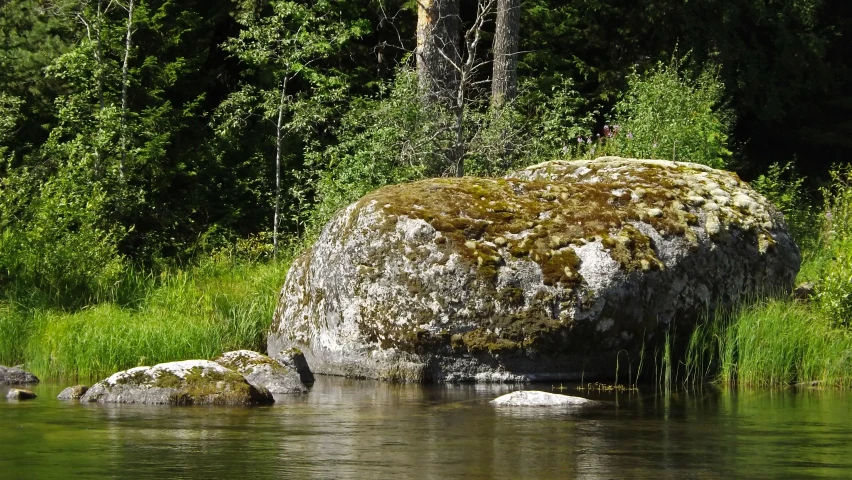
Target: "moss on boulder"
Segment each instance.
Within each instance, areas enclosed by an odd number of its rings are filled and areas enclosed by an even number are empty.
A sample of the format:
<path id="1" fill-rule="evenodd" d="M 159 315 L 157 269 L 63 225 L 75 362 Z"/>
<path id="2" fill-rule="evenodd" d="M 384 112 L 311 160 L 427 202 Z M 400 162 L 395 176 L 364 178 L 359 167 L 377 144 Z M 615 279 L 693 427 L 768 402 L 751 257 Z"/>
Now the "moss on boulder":
<path id="1" fill-rule="evenodd" d="M 296 394 L 307 393 L 307 388 L 302 382 L 299 374 L 296 370 L 282 364 L 270 357 L 259 353 L 247 350 L 238 350 L 224 353 L 213 361 L 242 374 L 250 384 L 260 389 L 265 389 L 274 394 Z"/>
<path id="2" fill-rule="evenodd" d="M 119 372 L 96 384 L 81 397 L 81 402 L 189 405 L 242 405 L 269 404 L 274 402 L 272 395 L 266 389 L 253 386 L 239 373 L 214 362 L 205 360 L 189 360 L 161 364 L 150 367 L 138 367 Z"/>
<path id="3" fill-rule="evenodd" d="M 403 381 L 524 381 L 602 375 L 613 371 L 618 350 L 637 356 L 643 346 L 653 346 L 667 329 L 687 333 L 700 313 L 737 301 L 742 295 L 790 289 L 801 259 L 781 216 L 764 198 L 733 174 L 687 163 L 611 158 L 592 161 L 548 162 L 499 178 L 437 178 L 379 189 L 338 213 L 324 229 L 315 246 L 294 262 L 283 287 L 268 341 L 270 354 L 295 347 L 302 350 L 315 372 Z"/>

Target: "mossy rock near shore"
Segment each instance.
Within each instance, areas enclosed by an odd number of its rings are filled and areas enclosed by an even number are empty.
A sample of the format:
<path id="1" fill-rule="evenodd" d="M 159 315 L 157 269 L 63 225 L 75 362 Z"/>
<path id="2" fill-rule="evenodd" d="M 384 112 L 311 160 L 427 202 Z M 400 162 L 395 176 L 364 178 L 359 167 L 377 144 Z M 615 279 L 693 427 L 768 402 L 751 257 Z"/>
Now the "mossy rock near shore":
<path id="1" fill-rule="evenodd" d="M 307 393 L 308 389 L 302 381 L 300 375 L 297 370 L 286 366 L 268 356 L 247 350 L 238 350 L 224 353 L 213 360 L 219 364 L 242 374 L 249 383 L 259 389 L 265 389 L 274 394 L 298 394 Z"/>
<path id="2" fill-rule="evenodd" d="M 142 366 L 119 372 L 96 384 L 80 398 L 80 402 L 178 405 L 246 405 L 269 404 L 275 402 L 272 395 L 266 388 L 253 386 L 239 373 L 214 362 L 206 360 L 188 360 L 159 364 L 152 367 Z"/>
<path id="3" fill-rule="evenodd" d="M 435 179 L 381 188 L 339 212 L 326 226 L 313 247 L 293 263 L 283 287 L 268 340 L 270 357 L 295 348 L 302 350 L 313 372 L 407 382 L 569 380 L 613 375 L 618 354 L 623 362 L 638 360 L 641 349 L 652 353 L 667 333 L 688 334 L 699 315 L 753 294 L 790 291 L 802 258 L 776 208 L 734 174 L 693 164 L 607 157 L 592 161 L 543 163 L 498 179 L 464 177 Z"/>

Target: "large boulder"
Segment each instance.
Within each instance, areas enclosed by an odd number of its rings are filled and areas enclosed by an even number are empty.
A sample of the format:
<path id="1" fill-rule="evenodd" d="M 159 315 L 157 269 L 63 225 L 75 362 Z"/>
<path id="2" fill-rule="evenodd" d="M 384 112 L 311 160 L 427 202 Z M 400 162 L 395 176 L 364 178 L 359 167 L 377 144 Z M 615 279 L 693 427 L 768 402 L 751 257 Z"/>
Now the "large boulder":
<path id="1" fill-rule="evenodd" d="M 189 360 L 161 364 L 150 367 L 138 367 L 117 373 L 91 387 L 82 397 L 80 402 L 192 405 L 240 405 L 269 404 L 275 401 L 267 390 L 253 386 L 240 374 L 214 362 L 205 360 Z"/>
<path id="2" fill-rule="evenodd" d="M 39 379 L 34 375 L 21 369 L 20 367 L 7 367 L 0 365 L 0 384 L 27 384 L 38 383 Z"/>
<path id="3" fill-rule="evenodd" d="M 770 203 L 734 174 L 688 163 L 609 158 L 579 162 L 548 162 L 499 179 L 443 178 L 381 188 L 339 212 L 325 227 L 313 247 L 293 262 L 283 287 L 268 339 L 270 356 L 293 347 L 302 350 L 315 373 L 386 379 L 394 381 L 514 381 L 574 379 L 612 376 L 617 361 L 637 363 L 641 352 L 653 352 L 668 335 L 687 335 L 699 316 L 733 304 L 745 296 L 790 290 L 800 264 L 800 255 L 781 216 Z"/>
<path id="4" fill-rule="evenodd" d="M 299 394 L 307 392 L 307 388 L 302 382 L 299 374 L 295 369 L 288 367 L 265 355 L 247 350 L 238 350 L 224 353 L 213 361 L 242 374 L 249 383 L 258 388 L 265 389 L 274 394 Z"/>

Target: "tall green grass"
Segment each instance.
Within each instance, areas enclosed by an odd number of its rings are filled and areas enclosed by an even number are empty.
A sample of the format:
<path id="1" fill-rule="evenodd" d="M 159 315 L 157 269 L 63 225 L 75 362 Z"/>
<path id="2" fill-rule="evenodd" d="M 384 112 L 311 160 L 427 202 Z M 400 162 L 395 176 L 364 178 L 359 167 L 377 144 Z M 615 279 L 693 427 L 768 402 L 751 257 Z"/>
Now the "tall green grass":
<path id="1" fill-rule="evenodd" d="M 24 350 L 29 333 L 31 315 L 11 302 L 4 302 L 0 301 L 0 365 L 14 365 L 23 363 L 24 359 Z"/>
<path id="2" fill-rule="evenodd" d="M 156 277 L 134 274 L 135 290 L 103 298 L 100 303 L 75 311 L 46 308 L 25 308 L 9 302 L 0 304 L 0 362 L 8 364 L 23 363 L 36 374 L 45 377 L 95 379 L 129 367 L 192 358 L 211 358 L 224 351 L 241 348 L 264 350 L 266 335 L 287 267 L 286 263 L 245 263 L 223 260 L 207 262 L 201 266 Z"/>
<path id="3" fill-rule="evenodd" d="M 814 209 L 803 188 L 804 179 L 795 175 L 790 166 L 776 165 L 754 182 L 754 186 L 783 211 L 797 242 L 803 249 L 803 263 L 797 280 L 811 282 L 814 287 L 814 295 L 806 301 L 769 297 L 748 301 L 732 312 L 716 312 L 713 319 L 699 324 L 692 333 L 684 360 L 686 383 L 695 384 L 709 379 L 733 386 L 763 387 L 817 382 L 820 386 L 852 387 L 852 260 L 852 167 L 835 168 L 831 173 L 832 183 L 821 189 L 823 210 Z"/>
<path id="4" fill-rule="evenodd" d="M 730 386 L 764 387 L 816 382 L 823 386 L 852 387 L 852 332 L 844 328 L 838 328 L 821 316 L 815 306 L 788 299 L 776 299 L 760 301 L 727 314 L 718 314 L 715 319 L 698 326 L 693 332 L 686 355 L 687 381 L 693 383 L 712 378 Z"/>

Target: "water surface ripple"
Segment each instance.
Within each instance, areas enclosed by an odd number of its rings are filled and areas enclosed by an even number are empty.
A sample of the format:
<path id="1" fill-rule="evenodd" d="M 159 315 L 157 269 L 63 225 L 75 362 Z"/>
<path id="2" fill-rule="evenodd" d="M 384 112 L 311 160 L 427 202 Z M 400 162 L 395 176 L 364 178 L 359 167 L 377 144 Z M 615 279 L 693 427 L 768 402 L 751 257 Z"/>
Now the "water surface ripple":
<path id="1" fill-rule="evenodd" d="M 84 478 L 193 479 L 230 478 L 406 478 L 429 479 L 460 478 L 551 478 L 601 479 L 624 478 L 677 479 L 694 478 L 852 478 L 852 396 L 844 391 L 788 390 L 727 393 L 712 388 L 663 396 L 650 387 L 639 393 L 595 396 L 610 403 L 604 408 L 577 413 L 565 410 L 494 408 L 486 402 L 517 387 L 461 385 L 441 386 L 400 386 L 374 382 L 321 377 L 307 396 L 279 398 L 274 406 L 246 408 L 83 405 L 54 399 L 64 385 L 46 383 L 32 387 L 40 398 L 27 402 L 5 401 L 6 387 L 0 387 L 0 479 Z M 549 384 L 532 387 L 549 391 Z"/>

